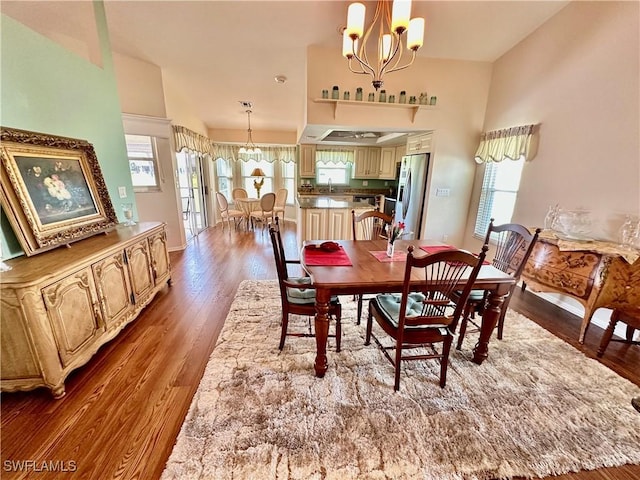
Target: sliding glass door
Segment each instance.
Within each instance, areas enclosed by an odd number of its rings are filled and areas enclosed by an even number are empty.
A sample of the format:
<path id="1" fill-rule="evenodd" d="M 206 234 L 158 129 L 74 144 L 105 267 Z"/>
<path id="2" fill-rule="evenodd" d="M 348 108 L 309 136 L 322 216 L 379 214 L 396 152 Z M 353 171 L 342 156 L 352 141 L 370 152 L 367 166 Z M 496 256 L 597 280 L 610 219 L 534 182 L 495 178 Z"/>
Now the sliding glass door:
<path id="1" fill-rule="evenodd" d="M 187 240 L 197 235 L 208 226 L 207 221 L 205 194 L 205 186 L 202 157 L 198 154 L 183 151 L 176 154 L 178 171 L 177 174 L 181 201 L 182 213 Z"/>

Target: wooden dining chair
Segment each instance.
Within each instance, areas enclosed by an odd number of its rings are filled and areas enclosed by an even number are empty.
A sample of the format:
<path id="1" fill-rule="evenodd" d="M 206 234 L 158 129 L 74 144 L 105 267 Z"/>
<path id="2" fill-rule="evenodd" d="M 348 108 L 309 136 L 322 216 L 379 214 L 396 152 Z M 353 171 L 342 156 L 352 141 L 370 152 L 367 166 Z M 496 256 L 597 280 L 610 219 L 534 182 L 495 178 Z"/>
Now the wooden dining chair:
<path id="1" fill-rule="evenodd" d="M 597 357 L 602 357 L 610 342 L 612 341 L 626 343 L 634 345 L 640 345 L 640 340 L 634 340 L 634 336 L 636 329 L 640 330 L 640 309 L 632 310 L 628 310 L 614 309 L 611 315 L 609 324 L 604 333 L 597 353 Z M 614 339 L 613 336 L 615 328 L 618 322 L 626 323 L 626 333 L 625 338 L 619 339 Z"/>
<path id="2" fill-rule="evenodd" d="M 309 277 L 289 277 L 287 265 L 300 264 L 300 260 L 286 260 L 282 239 L 280 233 L 278 217 L 276 217 L 274 223 L 270 224 L 269 231 L 273 248 L 279 284 L 282 310 L 281 333 L 279 347 L 282 351 L 287 336 L 308 337 L 314 337 L 311 319 L 315 316 L 315 289 Z M 338 296 L 333 296 L 329 306 L 329 316 L 335 319 L 335 329 L 336 351 L 340 352 L 341 344 L 341 306 Z M 289 316 L 292 314 L 308 317 L 308 329 L 304 332 L 288 332 Z"/>
<path id="3" fill-rule="evenodd" d="M 516 280 L 504 300 L 497 325 L 498 333 L 498 339 L 502 339 L 506 314 L 511 298 L 540 233 L 541 229 L 537 228 L 533 234 L 524 226 L 512 223 L 495 226 L 492 217 L 485 238 L 485 245 L 495 244 L 495 254 L 491 263 L 496 268 L 512 276 Z M 478 332 L 480 327 L 474 320 L 476 314 L 482 315 L 489 292 L 482 290 L 473 290 L 469 296 L 460 325 L 456 349 L 460 350 L 468 327 L 468 323 L 472 323 L 475 327 L 474 332 Z"/>
<path id="4" fill-rule="evenodd" d="M 230 209 L 228 202 L 224 194 L 220 192 L 216 192 L 216 198 L 219 210 L 221 214 L 223 231 L 224 229 L 224 225 L 226 220 L 230 232 L 230 223 L 232 219 L 237 230 L 238 222 L 242 220 L 244 216 L 244 212 L 234 209 Z"/>
<path id="5" fill-rule="evenodd" d="M 366 211 L 357 216 L 354 210 L 352 210 L 352 224 L 353 240 L 366 240 L 387 239 L 388 227 L 394 221 L 392 216 L 376 210 Z"/>
<path id="6" fill-rule="evenodd" d="M 387 239 L 387 234 L 389 226 L 393 221 L 393 216 L 384 213 L 376 210 L 367 211 L 357 215 L 352 209 L 352 226 L 353 240 L 366 240 Z M 359 293 L 356 297 L 357 303 L 357 313 L 356 324 L 360 326 L 363 304 L 363 295 Z"/>
<path id="7" fill-rule="evenodd" d="M 458 322 L 488 249 L 486 244 L 478 256 L 461 250 L 447 250 L 417 258 L 413 256 L 414 247 L 410 245 L 408 249 L 402 294 L 381 294 L 370 300 L 367 323 L 365 345 L 369 345 L 372 338 L 395 369 L 394 390 L 399 390 L 401 365 L 402 361 L 411 360 L 438 359 L 440 363 L 440 387 L 446 386 L 448 359 L 453 337 L 450 327 Z M 394 340 L 394 344 L 385 346 L 373 331 L 373 318 L 384 332 Z M 408 354 L 406 350 L 421 349 L 417 354 Z M 442 344 L 441 350 L 437 351 L 435 344 Z M 391 350 L 395 350 L 395 356 L 389 355 Z M 416 278 L 425 279 L 416 284 Z M 468 272 L 468 280 L 462 280 Z"/>

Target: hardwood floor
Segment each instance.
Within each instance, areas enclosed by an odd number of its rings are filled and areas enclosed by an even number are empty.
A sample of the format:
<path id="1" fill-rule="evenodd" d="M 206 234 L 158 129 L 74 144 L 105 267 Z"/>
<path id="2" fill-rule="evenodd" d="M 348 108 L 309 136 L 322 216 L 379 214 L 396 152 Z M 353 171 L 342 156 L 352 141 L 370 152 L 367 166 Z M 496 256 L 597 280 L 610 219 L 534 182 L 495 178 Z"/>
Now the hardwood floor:
<path id="1" fill-rule="evenodd" d="M 277 278 L 269 236 L 266 232 L 223 231 L 217 227 L 208 230 L 192 241 L 185 251 L 171 254 L 173 281 L 118 337 L 100 349 L 90 362 L 70 375 L 66 383 L 67 396 L 55 401 L 47 390 L 1 394 L 0 478 L 157 479 L 162 472 L 239 284 L 243 279 L 268 279 Z M 602 330 L 594 326 L 589 329 L 585 345 L 578 345 L 579 319 L 527 292 L 517 293 L 510 305 L 591 357 L 595 356 Z M 640 348 L 612 342 L 601 362 L 640 386 Z M 640 466 L 626 466 L 553 477 L 564 480 L 585 480 L 640 479 Z M 64 462 L 66 468 L 77 468 L 74 473 L 56 473 L 15 471 L 19 461 L 34 460 L 40 467 L 43 461 Z M 287 223 L 283 236 L 287 252 L 292 257 L 297 257 L 293 224 Z"/>

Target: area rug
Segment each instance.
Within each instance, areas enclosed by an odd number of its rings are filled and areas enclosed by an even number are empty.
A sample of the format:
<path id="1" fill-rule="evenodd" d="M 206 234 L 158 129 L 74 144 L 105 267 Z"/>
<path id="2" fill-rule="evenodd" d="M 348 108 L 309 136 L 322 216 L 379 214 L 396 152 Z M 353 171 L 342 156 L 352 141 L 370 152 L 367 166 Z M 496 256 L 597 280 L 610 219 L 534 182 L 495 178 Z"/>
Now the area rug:
<path id="1" fill-rule="evenodd" d="M 280 303 L 276 281 L 244 281 L 240 287 L 161 479 L 256 479 L 434 479 L 438 480 L 532 478 L 586 469 L 640 463 L 640 416 L 629 403 L 640 389 L 518 314 L 509 310 L 503 341 L 492 340 L 488 359 L 480 366 L 469 361 L 474 335 L 467 335 L 462 351 L 451 353 L 447 385 L 443 390 L 438 385 L 439 364 L 434 360 L 408 362 L 402 369 L 400 392 L 393 392 L 393 368 L 374 345 L 364 346 L 365 325 L 355 325 L 355 302 L 344 296 L 342 351 L 336 354 L 333 338 L 328 346 L 329 368 L 324 379 L 314 378 L 315 339 L 288 336 L 284 350 L 277 350 L 280 332 Z M 308 319 L 298 316 L 291 328 L 305 328 Z"/>

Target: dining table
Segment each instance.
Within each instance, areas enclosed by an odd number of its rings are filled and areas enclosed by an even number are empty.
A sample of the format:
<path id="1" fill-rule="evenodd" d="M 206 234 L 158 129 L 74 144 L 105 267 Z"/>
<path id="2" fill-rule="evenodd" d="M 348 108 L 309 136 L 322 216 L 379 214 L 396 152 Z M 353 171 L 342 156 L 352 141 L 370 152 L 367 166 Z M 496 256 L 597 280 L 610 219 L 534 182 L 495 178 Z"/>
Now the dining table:
<path id="1" fill-rule="evenodd" d="M 259 209 L 260 202 L 260 198 L 247 197 L 249 198 L 237 198 L 234 200 L 237 209 L 243 212 L 243 216 L 247 223 L 247 230 L 252 224 L 251 217 L 251 213 Z"/>
<path id="2" fill-rule="evenodd" d="M 324 242 L 318 240 L 304 242 L 300 256 L 302 268 L 307 272 L 316 291 L 315 308 L 315 325 L 316 355 L 314 367 L 316 377 L 323 377 L 328 369 L 327 350 L 327 340 L 330 320 L 329 309 L 331 297 L 337 295 L 344 295 L 398 293 L 402 291 L 404 280 L 408 245 L 414 245 L 414 256 L 420 257 L 445 248 L 455 248 L 436 241 L 427 239 L 409 240 L 396 240 L 395 245 L 395 252 L 391 258 L 386 256 L 387 241 L 383 240 L 340 240 L 335 242 L 340 247 L 337 251 L 322 253 L 322 249 L 316 248 Z M 482 316 L 479 340 L 473 350 L 473 361 L 480 365 L 488 356 L 490 338 L 500 316 L 502 305 L 516 279 L 486 262 L 482 266 L 476 280 L 473 285 L 473 289 L 489 291 L 486 308 Z M 418 288 L 425 284 L 424 271 L 420 272 L 416 269 L 410 282 Z M 461 291 L 468 277 L 462 275 L 460 289 Z"/>

